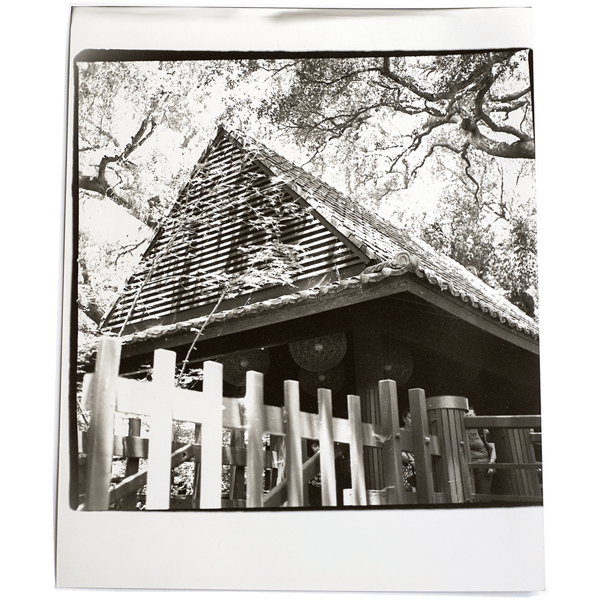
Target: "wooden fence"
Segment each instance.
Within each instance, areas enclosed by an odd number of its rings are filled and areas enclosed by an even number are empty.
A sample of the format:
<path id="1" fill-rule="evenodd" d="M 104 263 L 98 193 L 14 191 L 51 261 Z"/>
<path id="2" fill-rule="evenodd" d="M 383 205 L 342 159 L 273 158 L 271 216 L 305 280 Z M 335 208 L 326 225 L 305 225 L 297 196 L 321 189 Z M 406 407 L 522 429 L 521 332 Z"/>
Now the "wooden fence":
<path id="1" fill-rule="evenodd" d="M 263 375 L 248 371 L 244 398 L 223 397 L 222 365 L 213 361 L 204 363 L 203 392 L 181 389 L 174 385 L 175 353 L 164 350 L 155 351 L 152 381 L 133 381 L 119 376 L 120 343 L 117 337 L 100 339 L 95 373 L 84 377 L 84 404 L 91 409 L 91 423 L 85 446 L 83 509 L 136 508 L 136 494 L 144 488 L 146 509 L 168 509 L 176 506 L 171 491 L 173 469 L 185 462 L 193 463 L 193 491 L 190 507 L 204 509 L 231 507 L 255 508 L 298 507 L 307 505 L 307 483 L 320 474 L 321 506 L 339 505 L 336 459 L 344 448 L 349 456 L 351 487 L 344 491 L 345 505 L 462 503 L 489 499 L 542 501 L 538 475 L 542 465 L 535 460 L 532 444 L 539 441 L 529 430 L 540 426 L 540 417 L 466 417 L 466 398 L 448 397 L 427 398 L 421 388 L 408 391 L 413 430 L 401 429 L 395 381 L 379 382 L 380 426 L 361 422 L 360 397 L 348 395 L 348 419 L 332 417 L 332 392 L 321 388 L 318 393 L 318 415 L 301 411 L 298 381 L 284 381 L 284 407 L 263 404 Z M 498 439 L 498 468 L 506 474 L 501 496 L 478 497 L 472 489 L 472 471 L 477 466 L 470 464 L 466 428 L 488 427 Z M 379 449 L 385 485 L 382 490 L 366 490 L 364 455 L 366 446 Z M 414 455 L 417 486 L 406 492 L 403 483 L 403 452 Z M 193 443 L 173 442 L 173 421 L 195 423 Z M 116 486 L 111 480 L 114 457 L 126 458 L 125 476 Z M 114 435 L 116 413 L 130 414 L 128 436 Z M 265 435 L 284 441 L 276 452 L 265 451 Z M 140 415 L 146 416 L 149 426 L 148 438 L 140 437 Z M 307 457 L 306 440 L 318 440 L 319 448 L 313 456 Z M 222 483 L 224 465 L 229 471 L 229 493 L 224 497 Z M 223 446 L 223 429 L 231 431 L 230 444 Z M 267 475 L 278 467 L 278 476 L 274 481 Z M 140 468 L 140 459 L 147 460 L 146 468 Z"/>

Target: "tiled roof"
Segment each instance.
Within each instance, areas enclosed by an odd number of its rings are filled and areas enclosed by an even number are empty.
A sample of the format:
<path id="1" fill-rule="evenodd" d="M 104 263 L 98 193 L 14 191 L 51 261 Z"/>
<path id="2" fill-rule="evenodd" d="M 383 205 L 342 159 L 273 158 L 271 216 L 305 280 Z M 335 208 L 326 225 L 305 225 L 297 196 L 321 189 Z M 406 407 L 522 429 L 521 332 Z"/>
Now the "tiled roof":
<path id="1" fill-rule="evenodd" d="M 316 302 L 346 291 L 360 292 L 367 286 L 392 278 L 412 273 L 453 296 L 457 297 L 514 330 L 537 339 L 538 335 L 538 327 L 528 327 L 522 320 L 518 320 L 498 310 L 494 306 L 452 286 L 429 270 L 421 267 L 417 258 L 401 252 L 395 258 L 366 269 L 359 275 L 271 299 L 243 305 L 237 308 L 218 312 L 211 317 L 207 315 L 173 324 L 152 326 L 143 331 L 133 333 L 122 337 L 122 342 L 124 346 L 175 335 L 197 331 L 210 317 L 212 323 L 217 324 L 305 302 Z M 84 364 L 90 359 L 95 350 L 96 343 L 92 342 L 80 348 L 79 361 Z M 536 324 L 530 319 L 531 325 Z"/>
<path id="2" fill-rule="evenodd" d="M 259 142 L 238 132 L 228 132 L 229 136 L 234 138 L 239 144 L 256 152 L 260 160 L 337 229 L 366 254 L 378 262 L 390 261 L 398 254 L 407 253 L 419 263 L 417 274 L 456 296 L 470 298 L 472 305 L 497 316 L 502 321 L 513 322 L 523 331 L 528 332 L 536 338 L 539 330 L 536 321 L 528 316 L 497 291 L 457 262 L 435 250 L 428 244 L 366 209 L 330 186 L 291 163 Z"/>
<path id="3" fill-rule="evenodd" d="M 373 263 L 359 275 L 267 300 L 251 302 L 236 308 L 218 312 L 211 317 L 212 322 L 222 322 L 265 311 L 276 310 L 282 306 L 321 299 L 348 290 L 361 290 L 366 286 L 385 279 L 411 273 L 436 288 L 462 301 L 510 328 L 534 339 L 538 339 L 538 326 L 536 322 L 511 303 L 505 297 L 455 261 L 436 251 L 429 245 L 354 202 L 339 192 L 250 137 L 220 128 L 216 138 L 225 137 L 253 155 L 254 159 L 305 201 L 338 231 L 371 258 Z M 146 329 L 123 336 L 124 345 L 195 330 L 205 322 L 207 315 L 172 324 L 152 326 Z M 93 352 L 93 345 L 80 349 L 80 361 Z"/>

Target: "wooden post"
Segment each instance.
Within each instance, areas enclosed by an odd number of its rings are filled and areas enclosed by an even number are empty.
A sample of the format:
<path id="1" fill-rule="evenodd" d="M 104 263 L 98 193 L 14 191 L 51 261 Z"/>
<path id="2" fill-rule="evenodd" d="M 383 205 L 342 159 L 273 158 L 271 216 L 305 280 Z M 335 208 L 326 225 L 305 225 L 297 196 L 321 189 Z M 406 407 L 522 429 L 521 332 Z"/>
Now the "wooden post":
<path id="1" fill-rule="evenodd" d="M 431 455 L 431 443 L 428 424 L 425 393 L 423 389 L 409 389 L 409 403 L 410 407 L 413 441 L 417 487 L 417 501 L 421 504 L 432 504 L 434 501 L 434 490 L 433 471 Z"/>
<path id="2" fill-rule="evenodd" d="M 193 467 L 193 480 L 192 503 L 192 509 L 199 509 L 200 507 L 201 474 L 202 463 L 197 457 Z M 196 422 L 194 432 L 194 445 L 201 445 L 202 441 L 202 425 Z"/>
<path id="3" fill-rule="evenodd" d="M 88 440 L 88 464 L 85 505 L 85 510 L 107 510 L 109 506 L 109 493 L 112 468 L 114 437 L 114 418 L 116 407 L 116 395 L 121 349 L 120 339 L 103 337 L 99 342 L 95 371 L 92 382 L 92 387 L 90 395 L 91 403 L 91 421 Z"/>
<path id="4" fill-rule="evenodd" d="M 288 506 L 294 507 L 303 505 L 302 449 L 302 441 L 300 433 L 299 382 L 287 380 L 284 383 L 284 424 L 286 439 L 286 461 L 288 485 Z"/>
<path id="5" fill-rule="evenodd" d="M 491 429 L 492 441 L 495 445 L 497 456 L 497 463 L 527 464 L 532 465 L 536 463 L 535 452 L 532 444 L 530 431 L 526 428 L 518 428 L 498 427 Z M 521 469 L 517 468 L 511 469 L 498 468 L 493 477 L 498 493 L 502 495 L 533 497 L 542 497 L 542 490 L 536 469 Z"/>
<path id="6" fill-rule="evenodd" d="M 353 496 L 353 504 L 363 506 L 367 504 L 366 484 L 365 479 L 364 460 L 360 396 L 348 395 L 348 408 L 349 422 L 351 433 L 350 448 L 351 473 Z"/>
<path id="7" fill-rule="evenodd" d="M 333 506 L 337 505 L 336 490 L 335 459 L 334 450 L 333 431 L 332 408 L 332 395 L 330 390 L 322 389 L 318 389 L 319 434 L 321 485 L 322 506 Z"/>
<path id="8" fill-rule="evenodd" d="M 469 452 L 468 442 L 463 421 L 464 415 L 468 409 L 468 398 L 457 396 L 435 396 L 426 399 L 427 415 L 431 434 L 437 436 L 440 442 L 441 456 L 439 463 L 439 474 L 446 502 L 455 503 L 461 503 L 472 499 L 471 486 L 468 468 Z"/>
<path id="9" fill-rule="evenodd" d="M 222 443 L 223 403 L 222 364 L 209 361 L 204 364 L 203 394 L 199 400 L 203 405 L 203 409 L 207 414 L 203 420 L 202 427 L 201 471 L 200 476 L 200 508 L 204 509 L 211 508 L 221 508 Z"/>
<path id="10" fill-rule="evenodd" d="M 246 375 L 246 392 L 245 401 L 246 405 L 248 441 L 247 452 L 247 469 L 246 508 L 259 508 L 263 506 L 263 480 L 264 454 L 262 437 L 264 429 L 263 384 L 263 374 L 249 370 Z"/>
<path id="11" fill-rule="evenodd" d="M 380 309 L 369 309 L 361 305 L 351 307 L 352 329 L 356 386 L 356 395 L 361 398 L 361 421 L 378 426 L 380 422 L 380 405 L 378 395 L 379 381 L 385 378 L 384 369 L 386 357 L 382 339 L 383 333 L 386 329 L 386 323 Z M 369 446 L 364 449 L 365 475 L 365 484 L 370 489 L 380 489 L 385 488 L 381 453 L 374 447 Z"/>
<path id="12" fill-rule="evenodd" d="M 246 468 L 242 465 L 231 465 L 229 482 L 230 482 L 229 494 L 228 496 L 229 500 L 238 500 L 245 501 L 246 496 L 244 472 Z M 231 428 L 231 439 L 230 446 L 233 452 L 235 450 L 241 451 L 245 450 L 244 430 L 237 428 Z"/>
<path id="13" fill-rule="evenodd" d="M 379 390 L 381 421 L 380 429 L 381 435 L 384 440 L 383 457 L 384 479 L 385 486 L 388 491 L 388 504 L 399 503 L 404 491 L 403 478 L 402 449 L 400 445 L 400 420 L 398 407 L 396 381 L 391 380 L 384 380 L 379 383 Z M 390 488 L 394 489 L 393 493 Z"/>
<path id="14" fill-rule="evenodd" d="M 125 479 L 126 479 L 138 472 L 139 468 L 139 458 L 135 457 L 128 457 L 126 460 Z M 128 435 L 132 437 L 139 437 L 141 434 L 141 419 L 138 417 L 131 417 L 129 420 L 129 426 Z M 135 492 L 124 498 L 122 502 L 123 508 L 130 510 L 134 510 L 137 505 L 137 493 Z"/>
<path id="15" fill-rule="evenodd" d="M 158 350 L 154 352 L 154 361 L 150 420 L 146 509 L 168 509 L 170 505 L 172 432 L 173 428 L 172 402 L 173 398 L 176 354 L 172 351 Z"/>

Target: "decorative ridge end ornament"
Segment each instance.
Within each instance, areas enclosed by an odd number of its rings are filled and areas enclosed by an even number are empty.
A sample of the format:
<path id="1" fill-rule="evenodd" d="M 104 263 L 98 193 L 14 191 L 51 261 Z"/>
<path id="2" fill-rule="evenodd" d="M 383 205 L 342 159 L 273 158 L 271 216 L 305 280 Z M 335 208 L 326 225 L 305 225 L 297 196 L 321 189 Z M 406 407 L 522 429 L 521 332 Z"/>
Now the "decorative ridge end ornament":
<path id="1" fill-rule="evenodd" d="M 394 256 L 393 263 L 396 268 L 402 268 L 404 267 L 412 271 L 416 271 L 420 266 L 420 260 L 418 256 L 409 254 L 408 252 L 399 252 Z"/>
<path id="2" fill-rule="evenodd" d="M 362 271 L 361 275 L 373 274 L 381 272 L 387 276 L 399 274 L 400 271 L 406 272 L 407 271 L 416 272 L 419 268 L 420 262 L 418 257 L 407 252 L 398 252 L 392 259 L 383 261 L 367 267 Z"/>

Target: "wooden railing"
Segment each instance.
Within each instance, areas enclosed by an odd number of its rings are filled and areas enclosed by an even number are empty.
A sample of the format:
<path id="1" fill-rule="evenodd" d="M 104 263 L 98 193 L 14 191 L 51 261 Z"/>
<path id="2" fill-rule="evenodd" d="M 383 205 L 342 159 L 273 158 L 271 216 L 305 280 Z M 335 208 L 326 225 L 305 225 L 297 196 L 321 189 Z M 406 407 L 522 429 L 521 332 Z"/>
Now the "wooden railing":
<path id="1" fill-rule="evenodd" d="M 495 472 L 492 493 L 487 495 L 477 494 L 473 500 L 497 500 L 522 502 L 528 500 L 538 501 L 542 499 L 542 485 L 541 481 L 542 463 L 536 458 L 535 445 L 541 445 L 541 417 L 537 415 L 523 415 L 519 416 L 480 416 L 464 417 L 465 429 L 490 430 L 490 440 L 494 445 L 498 457 L 493 467 Z M 470 464 L 471 469 L 486 468 L 476 464 Z"/>
<path id="2" fill-rule="evenodd" d="M 85 375 L 83 403 L 91 409 L 91 424 L 82 453 L 86 464 L 82 509 L 136 508 L 135 494 L 144 487 L 145 509 L 169 509 L 175 505 L 171 492 L 172 470 L 185 462 L 194 463 L 191 508 L 209 509 L 228 507 L 258 508 L 299 507 L 307 505 L 307 483 L 320 473 L 322 507 L 338 506 L 341 485 L 336 476 L 336 461 L 344 448 L 350 468 L 350 487 L 344 491 L 344 503 L 356 506 L 418 504 L 462 503 L 487 499 L 474 495 L 469 457 L 466 429 L 483 427 L 492 430 L 501 462 L 497 468 L 511 474 L 499 499 L 541 500 L 541 488 L 534 483 L 541 465 L 535 462 L 531 444 L 536 442 L 527 429 L 539 426 L 539 417 L 466 417 L 466 399 L 454 397 L 427 398 L 421 389 L 409 390 L 412 431 L 400 427 L 396 383 L 388 380 L 379 383 L 380 426 L 361 422 L 359 396 L 348 395 L 348 419 L 332 417 L 332 392 L 321 388 L 318 392 L 318 414 L 301 412 L 299 384 L 295 381 L 284 381 L 284 405 L 280 407 L 263 404 L 263 375 L 248 371 L 244 398 L 223 397 L 222 364 L 205 362 L 202 393 L 175 387 L 175 353 L 164 350 L 155 351 L 152 381 L 133 381 L 119 376 L 120 346 L 118 338 L 103 338 L 100 343 L 95 374 Z M 380 490 L 366 490 L 364 456 L 366 447 L 377 448 L 382 458 L 384 487 Z M 412 453 L 416 469 L 416 491 L 403 489 L 402 453 Z M 173 442 L 173 421 L 194 423 L 194 442 L 184 443 Z M 273 453 L 265 451 L 265 435 L 285 439 L 284 450 L 279 453 L 280 464 L 273 463 Z M 129 436 L 115 436 L 114 427 L 116 413 L 131 415 Z M 111 480 L 114 457 L 126 459 L 125 477 L 115 485 Z M 229 469 L 230 494 L 224 499 L 222 492 L 223 467 Z M 279 469 L 278 482 L 265 486 L 266 470 Z M 306 451 L 306 440 L 318 440 L 319 450 L 309 458 Z M 140 414 L 149 424 L 148 438 L 140 437 Z M 223 429 L 231 431 L 231 445 L 223 445 Z M 146 459 L 147 465 L 140 469 L 140 459 Z"/>

